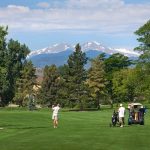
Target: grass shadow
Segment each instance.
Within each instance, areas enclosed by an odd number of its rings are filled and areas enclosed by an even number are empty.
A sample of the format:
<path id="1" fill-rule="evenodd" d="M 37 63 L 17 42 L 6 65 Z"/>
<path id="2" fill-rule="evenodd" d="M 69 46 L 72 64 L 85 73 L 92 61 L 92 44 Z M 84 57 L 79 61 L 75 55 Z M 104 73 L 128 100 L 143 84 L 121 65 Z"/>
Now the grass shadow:
<path id="1" fill-rule="evenodd" d="M 6 125 L 0 125 L 0 128 L 7 129 L 38 129 L 49 128 L 49 126 L 29 126 L 15 125 L 8 124 Z"/>

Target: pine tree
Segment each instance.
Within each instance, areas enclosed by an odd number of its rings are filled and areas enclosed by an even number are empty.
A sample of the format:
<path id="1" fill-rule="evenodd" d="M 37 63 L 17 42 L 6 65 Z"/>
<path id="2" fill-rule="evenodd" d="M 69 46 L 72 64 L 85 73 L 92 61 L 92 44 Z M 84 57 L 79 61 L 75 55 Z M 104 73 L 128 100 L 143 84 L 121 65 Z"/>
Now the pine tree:
<path id="1" fill-rule="evenodd" d="M 54 65 L 50 65 L 52 66 L 45 66 L 44 71 L 44 75 L 41 88 L 39 98 L 41 99 L 41 103 L 44 104 L 51 105 L 55 103 L 56 101 L 57 103 L 58 93 L 60 81 L 60 76 L 58 72 L 57 67 Z"/>
<path id="2" fill-rule="evenodd" d="M 69 73 L 67 81 L 68 81 L 67 85 L 68 85 L 69 94 L 69 98 L 70 102 L 74 102 L 75 105 L 79 104 L 80 109 L 83 109 L 82 96 L 84 95 L 85 91 L 84 80 L 85 82 L 86 76 L 86 71 L 84 67 L 87 62 L 87 59 L 86 54 L 81 51 L 81 48 L 79 44 L 77 44 L 75 48 L 75 51 L 69 57 L 68 61 Z"/>
<path id="3" fill-rule="evenodd" d="M 34 97 L 34 93 L 33 86 L 36 85 L 36 81 L 35 70 L 31 61 L 27 62 L 23 65 L 23 70 L 19 73 L 21 73 L 20 79 L 19 77 L 16 81 L 16 90 L 15 94 L 14 101 L 21 106 L 27 106 L 28 103 L 30 99 L 30 97 Z"/>

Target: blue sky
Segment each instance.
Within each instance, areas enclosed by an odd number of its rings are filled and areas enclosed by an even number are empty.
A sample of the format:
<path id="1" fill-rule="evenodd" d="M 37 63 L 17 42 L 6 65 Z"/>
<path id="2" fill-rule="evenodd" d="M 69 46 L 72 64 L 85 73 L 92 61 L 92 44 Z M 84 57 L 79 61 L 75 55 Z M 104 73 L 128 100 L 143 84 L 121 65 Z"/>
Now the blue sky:
<path id="1" fill-rule="evenodd" d="M 133 34 L 136 30 L 150 19 L 150 1 L 148 0 L 5 0 L 0 2 L 0 25 L 4 26 L 8 25 L 9 29 L 9 34 L 7 39 L 12 38 L 26 44 L 31 50 L 35 50 L 43 48 L 51 45 L 57 43 L 62 43 L 62 42 L 71 44 L 82 43 L 89 41 L 96 41 L 101 43 L 106 46 L 114 48 L 123 48 L 132 49 L 139 44 L 136 39 L 137 37 Z"/>

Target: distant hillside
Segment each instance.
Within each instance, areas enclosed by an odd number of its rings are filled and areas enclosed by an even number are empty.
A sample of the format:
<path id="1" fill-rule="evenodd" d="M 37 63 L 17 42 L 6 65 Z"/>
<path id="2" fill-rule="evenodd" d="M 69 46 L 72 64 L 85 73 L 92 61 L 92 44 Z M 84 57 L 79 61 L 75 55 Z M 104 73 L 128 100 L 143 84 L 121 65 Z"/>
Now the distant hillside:
<path id="1" fill-rule="evenodd" d="M 55 64 L 56 66 L 60 66 L 66 64 L 68 59 L 69 55 L 73 53 L 74 49 L 74 46 L 70 46 L 69 44 L 62 43 L 60 44 L 56 44 L 52 46 L 45 48 L 44 48 L 40 50 L 33 51 L 28 55 L 27 59 L 31 60 L 33 63 L 35 67 L 40 68 L 44 68 L 45 65 L 50 65 Z M 109 48 L 97 42 L 88 42 L 81 45 L 82 51 L 85 52 L 87 57 L 90 58 L 94 58 L 100 54 L 104 52 L 105 54 L 106 52 L 106 56 L 109 56 L 115 53 L 119 53 L 118 52 L 127 56 L 133 59 L 138 57 L 139 55 L 139 54 L 133 51 L 124 49 L 115 49 Z M 88 65 L 86 66 L 89 66 L 89 62 Z"/>
<path id="2" fill-rule="evenodd" d="M 30 59 L 37 68 L 42 68 L 46 65 L 50 65 L 55 64 L 57 66 L 59 66 L 67 63 L 68 57 L 72 52 L 73 51 L 62 51 L 64 52 L 57 53 L 47 54 L 43 54 L 35 55 L 35 56 L 30 58 Z"/>

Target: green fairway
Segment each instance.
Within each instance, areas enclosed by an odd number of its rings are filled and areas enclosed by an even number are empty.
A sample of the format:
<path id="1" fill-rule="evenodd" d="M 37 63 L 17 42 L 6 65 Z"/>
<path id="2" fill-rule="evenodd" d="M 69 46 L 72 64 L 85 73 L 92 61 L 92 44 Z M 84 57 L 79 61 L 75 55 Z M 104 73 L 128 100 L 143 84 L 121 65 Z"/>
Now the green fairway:
<path id="1" fill-rule="evenodd" d="M 126 113 L 126 124 L 124 128 L 116 127 L 109 127 L 109 124 L 111 121 L 112 110 L 108 110 L 89 112 L 60 112 L 59 128 L 55 129 L 53 128 L 51 118 L 51 112 L 46 111 L 33 111 L 33 112 L 17 110 L 0 110 L 0 150 L 149 150 L 150 144 L 149 145 L 150 127 L 150 115 L 147 113 L 145 117 L 145 126 L 137 125 L 127 126 L 127 117 L 128 113 Z"/>

